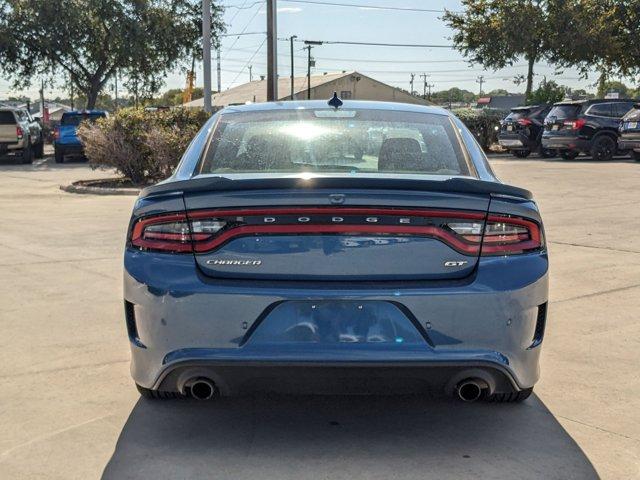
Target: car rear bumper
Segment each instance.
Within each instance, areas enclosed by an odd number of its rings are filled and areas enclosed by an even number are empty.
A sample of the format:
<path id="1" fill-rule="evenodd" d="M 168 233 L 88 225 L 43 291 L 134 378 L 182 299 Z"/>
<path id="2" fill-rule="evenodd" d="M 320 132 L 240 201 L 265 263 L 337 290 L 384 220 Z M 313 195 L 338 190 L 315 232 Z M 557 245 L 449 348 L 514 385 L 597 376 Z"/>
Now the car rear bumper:
<path id="1" fill-rule="evenodd" d="M 82 144 L 70 143 L 68 144 L 56 142 L 54 146 L 56 150 L 62 151 L 66 154 L 77 154 L 79 155 L 84 153 L 84 149 Z"/>
<path id="2" fill-rule="evenodd" d="M 16 142 L 0 142 L 0 153 L 7 152 L 11 152 L 16 150 L 20 150 L 24 148 L 25 143 L 24 139 Z"/>
<path id="3" fill-rule="evenodd" d="M 498 141 L 501 146 L 508 149 L 513 150 L 534 150 L 537 146 L 536 142 L 529 139 L 526 135 L 515 133 L 510 133 L 500 132 L 498 136 Z"/>
<path id="4" fill-rule="evenodd" d="M 618 146 L 619 150 L 640 150 L 640 135 L 635 135 L 630 137 L 621 137 L 618 141 Z"/>
<path id="5" fill-rule="evenodd" d="M 563 151 L 564 150 L 587 151 L 591 149 L 591 142 L 587 139 L 576 137 L 577 136 L 550 135 L 545 132 L 542 138 L 542 146 L 546 149 Z"/>
<path id="6" fill-rule="evenodd" d="M 126 250 L 124 291 L 132 355 L 131 373 L 136 383 L 144 387 L 172 391 L 182 390 L 189 377 L 201 375 L 218 381 L 224 393 L 235 393 L 274 379 L 295 384 L 313 370 L 318 386 L 340 378 L 395 378 L 412 379 L 427 389 L 447 390 L 458 377 L 474 373 L 498 391 L 511 391 L 531 387 L 538 380 L 540 347 L 546 316 L 548 262 L 545 252 L 508 258 L 490 257 L 481 259 L 477 272 L 465 280 L 355 283 L 341 282 L 277 282 L 234 280 L 217 280 L 203 276 L 198 270 L 192 256 L 159 254 Z M 337 343 L 333 344 L 252 342 L 254 328 L 277 303 L 300 302 L 379 302 L 398 305 L 412 317 L 427 340 L 419 344 Z M 539 317 L 542 305 L 545 311 L 544 318 Z"/>

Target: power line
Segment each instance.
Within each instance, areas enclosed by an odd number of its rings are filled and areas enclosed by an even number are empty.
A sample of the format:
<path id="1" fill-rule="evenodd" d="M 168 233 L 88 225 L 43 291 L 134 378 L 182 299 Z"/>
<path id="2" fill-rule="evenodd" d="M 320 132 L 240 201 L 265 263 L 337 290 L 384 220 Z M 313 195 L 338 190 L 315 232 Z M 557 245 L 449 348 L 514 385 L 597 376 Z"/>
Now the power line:
<path id="1" fill-rule="evenodd" d="M 267 39 L 266 36 L 262 43 L 256 50 L 249 60 L 248 60 L 234 79 L 231 83 L 231 84 L 235 83 L 238 78 L 251 63 L 255 57 L 264 45 Z"/>
<path id="2" fill-rule="evenodd" d="M 289 3 L 307 4 L 342 7 L 354 7 L 369 10 L 383 10 L 396 11 L 413 12 L 444 13 L 446 12 L 443 10 L 408 7 L 396 7 L 376 5 L 369 5 L 335 2 L 329 2 L 314 0 L 281 0 L 282 2 Z"/>
<path id="3" fill-rule="evenodd" d="M 355 45 L 368 46 L 398 47 L 413 48 L 455 48 L 454 45 L 421 44 L 409 44 L 389 43 L 367 42 L 345 41 L 337 41 L 325 40 L 321 41 L 313 40 L 295 40 L 301 42 L 311 42 L 325 44 Z"/>

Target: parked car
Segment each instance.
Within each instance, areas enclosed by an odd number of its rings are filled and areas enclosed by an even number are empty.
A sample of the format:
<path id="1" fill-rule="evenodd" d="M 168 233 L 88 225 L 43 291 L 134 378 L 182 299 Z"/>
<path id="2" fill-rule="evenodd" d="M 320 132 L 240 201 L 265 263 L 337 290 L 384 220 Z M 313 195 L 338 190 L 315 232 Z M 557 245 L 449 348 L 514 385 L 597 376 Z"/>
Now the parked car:
<path id="1" fill-rule="evenodd" d="M 542 141 L 543 147 L 558 150 L 561 156 L 566 159 L 575 159 L 581 152 L 589 154 L 596 160 L 611 160 L 617 152 L 619 134 L 618 130 L 620 119 L 632 108 L 634 101 L 629 99 L 595 99 L 593 100 L 570 101 L 555 103 L 545 120 Z"/>
<path id="2" fill-rule="evenodd" d="M 65 156 L 69 155 L 80 156 L 84 155 L 84 148 L 80 140 L 77 135 L 77 128 L 83 120 L 93 122 L 100 118 L 107 117 L 107 112 L 99 110 L 86 110 L 82 111 L 72 111 L 63 113 L 60 123 L 54 130 L 54 141 L 55 163 L 64 163 Z"/>
<path id="3" fill-rule="evenodd" d="M 541 141 L 544 128 L 544 120 L 552 106 L 545 104 L 538 105 L 522 106 L 511 109 L 511 113 L 501 122 L 498 138 L 499 144 L 510 151 L 515 156 L 521 158 L 525 158 L 533 152 L 538 151 L 542 157 L 547 158 L 555 156 L 556 150 L 542 148 Z"/>
<path id="4" fill-rule="evenodd" d="M 444 109 L 396 103 L 346 101 L 337 109 L 335 100 L 267 103 L 229 107 L 215 114 L 196 136 L 170 179 L 143 190 L 132 211 L 124 260 L 124 310 L 132 354 L 132 375 L 142 395 L 153 399 L 187 395 L 201 400 L 255 390 L 311 392 L 435 391 L 457 396 L 464 401 L 520 402 L 530 395 L 539 375 L 539 357 L 545 329 L 548 294 L 548 261 L 541 217 L 529 191 L 499 182 L 470 131 L 452 114 Z M 340 155 L 318 144 L 334 141 L 341 132 L 366 141 L 368 130 L 387 134 L 373 157 L 360 160 L 341 143 Z M 357 151 L 371 151 L 364 144 Z"/>
<path id="5" fill-rule="evenodd" d="M 44 154 L 44 143 L 42 129 L 40 125 L 31 115 L 28 111 L 23 109 L 2 107 L 0 110 L 0 155 L 4 155 L 8 153 L 20 153 L 23 163 L 31 163 L 34 158 L 42 158 Z"/>
<path id="6" fill-rule="evenodd" d="M 620 137 L 618 141 L 618 149 L 622 151 L 629 151 L 632 158 L 637 161 L 640 161 L 640 103 L 635 103 L 632 109 L 627 112 L 621 120 L 619 128 Z"/>

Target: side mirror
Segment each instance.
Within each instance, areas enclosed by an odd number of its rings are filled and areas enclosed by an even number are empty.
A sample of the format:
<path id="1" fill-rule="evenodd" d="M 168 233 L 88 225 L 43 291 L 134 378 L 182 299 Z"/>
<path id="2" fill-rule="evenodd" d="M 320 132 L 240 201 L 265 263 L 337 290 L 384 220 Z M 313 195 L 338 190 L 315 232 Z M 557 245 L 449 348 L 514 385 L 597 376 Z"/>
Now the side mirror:
<path id="1" fill-rule="evenodd" d="M 640 109 L 640 103 L 635 103 L 633 106 L 634 109 Z"/>

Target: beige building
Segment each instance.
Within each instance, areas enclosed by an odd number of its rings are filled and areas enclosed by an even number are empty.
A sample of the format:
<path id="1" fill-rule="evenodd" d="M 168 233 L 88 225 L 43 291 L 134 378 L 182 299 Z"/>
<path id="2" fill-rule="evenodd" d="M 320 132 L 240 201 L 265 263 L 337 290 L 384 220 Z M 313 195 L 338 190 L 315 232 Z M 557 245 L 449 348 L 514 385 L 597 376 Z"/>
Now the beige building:
<path id="1" fill-rule="evenodd" d="M 311 76 L 311 99 L 330 99 L 335 91 L 343 99 L 387 101 L 427 105 L 431 105 L 431 102 L 412 95 L 398 88 L 381 82 L 355 71 L 350 72 L 332 73 Z M 267 84 L 266 79 L 261 79 L 238 86 L 214 95 L 212 103 L 217 108 L 233 105 L 244 104 L 248 102 L 257 103 L 266 102 Z M 294 97 L 298 100 L 307 100 L 307 76 L 294 78 Z M 290 77 L 279 77 L 278 87 L 279 100 L 291 100 L 291 82 Z M 203 99 L 196 99 L 183 105 L 188 108 L 203 108 Z"/>

